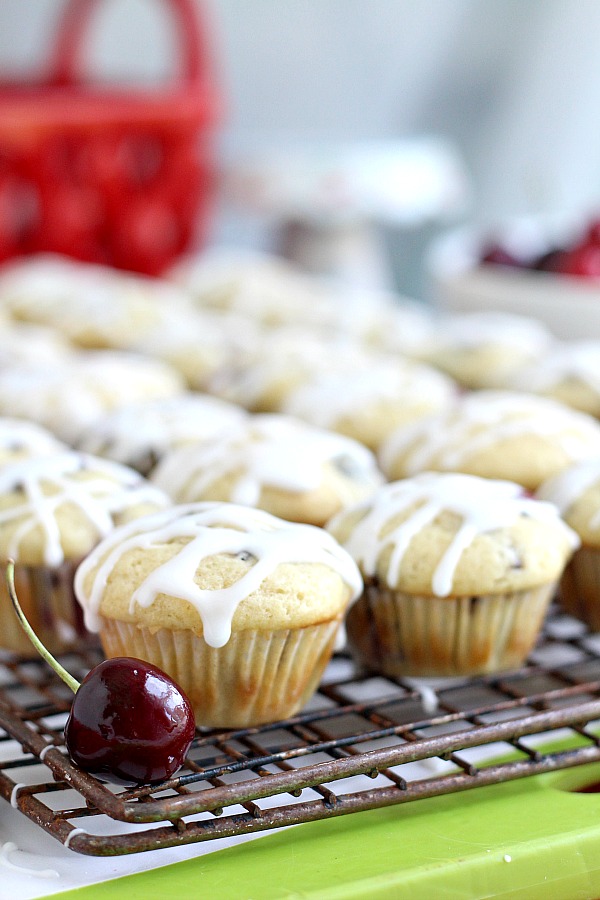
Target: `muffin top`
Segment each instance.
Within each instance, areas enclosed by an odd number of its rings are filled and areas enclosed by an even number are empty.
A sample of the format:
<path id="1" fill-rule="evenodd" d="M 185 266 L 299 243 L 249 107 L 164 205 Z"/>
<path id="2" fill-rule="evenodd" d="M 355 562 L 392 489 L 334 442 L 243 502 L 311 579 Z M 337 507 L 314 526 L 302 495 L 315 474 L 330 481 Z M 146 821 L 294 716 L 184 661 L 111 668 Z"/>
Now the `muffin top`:
<path id="1" fill-rule="evenodd" d="M 171 396 L 183 390 L 183 381 L 171 367 L 161 361 L 121 352 L 97 350 L 80 352 L 72 355 L 66 363 L 51 365 L 21 365 L 0 371 L 0 415 L 30 418 L 47 428 L 67 443 L 76 443 L 84 429 L 109 410 L 146 398 Z"/>
<path id="2" fill-rule="evenodd" d="M 383 480 L 372 453 L 360 443 L 335 433 L 315 428 L 299 420 L 275 414 L 251 415 L 243 422 L 208 442 L 192 444 L 175 449 L 166 455 L 151 475 L 151 480 L 178 502 L 218 500 L 259 507 L 288 520 L 322 526 L 339 509 L 370 494 Z"/>
<path id="3" fill-rule="evenodd" d="M 558 343 L 533 364 L 521 366 L 507 383 L 511 388 L 554 398 L 566 405 L 600 418 L 600 340 L 589 340 Z"/>
<path id="4" fill-rule="evenodd" d="M 147 475 L 167 452 L 182 445 L 212 438 L 242 421 L 246 414 L 241 408 L 209 395 L 191 392 L 183 392 L 172 397 L 147 400 L 114 410 L 92 423 L 77 443 L 80 450 L 108 458 L 130 466 Z"/>
<path id="5" fill-rule="evenodd" d="M 390 481 L 428 470 L 460 472 L 514 481 L 534 491 L 541 482 L 574 463 L 600 454 L 600 424 L 592 418 L 548 398 L 508 391 L 478 391 L 461 397 L 445 412 L 397 430 L 381 448 L 380 464 Z"/>
<path id="6" fill-rule="evenodd" d="M 466 475 L 429 472 L 384 486 L 368 500 L 337 515 L 328 525 L 328 529 L 356 560 L 364 577 L 389 588 L 427 596 L 473 596 L 511 592 L 551 583 L 558 578 L 578 541 L 577 535 L 562 521 L 555 506 L 527 497 L 519 485 Z"/>
<path id="7" fill-rule="evenodd" d="M 242 354 L 227 368 L 222 368 L 209 382 L 208 390 L 253 412 L 278 412 L 282 410 L 286 400 L 292 391 L 326 373 L 350 374 L 354 372 L 367 373 L 374 360 L 373 354 L 344 335 L 330 334 L 326 337 L 304 328 L 282 327 L 264 332 L 255 343 L 254 350 L 249 356 Z"/>
<path id="8" fill-rule="evenodd" d="M 248 250 L 221 248 L 180 260 L 169 273 L 169 277 L 186 291 L 197 306 L 203 309 L 218 309 L 235 311 L 267 326 L 286 324 L 305 325 L 311 327 L 327 327 L 335 323 L 338 304 L 333 300 L 331 288 L 316 277 L 309 275 L 280 256 Z"/>
<path id="9" fill-rule="evenodd" d="M 363 585 L 356 565 L 330 534 L 312 526 L 284 521 L 260 510 L 226 503 L 201 503 L 174 507 L 120 527 L 107 536 L 78 567 L 75 580 L 75 593 L 85 612 L 86 625 L 91 631 L 100 629 L 99 615 L 144 625 L 151 629 L 187 629 L 203 635 L 208 644 L 217 648 L 226 644 L 233 630 L 274 630 L 308 626 L 342 616 L 351 600 L 358 595 Z"/>
<path id="10" fill-rule="evenodd" d="M 383 442 L 398 428 L 444 409 L 457 395 L 457 387 L 451 379 L 429 366 L 397 357 L 380 356 L 374 359 L 367 369 L 354 369 L 341 373 L 322 373 L 290 393 L 283 405 L 283 411 L 321 427 L 338 431 L 360 441 L 376 452 Z"/>
<path id="11" fill-rule="evenodd" d="M 554 342 L 551 333 L 541 322 L 528 317 L 492 311 L 483 311 L 440 318 L 421 351 L 420 358 L 448 374 L 465 387 L 474 389 L 502 387 L 513 373 L 524 365 L 540 358 Z"/>
<path id="12" fill-rule="evenodd" d="M 62 450 L 67 450 L 67 446 L 58 440 L 50 431 L 28 420 L 11 418 L 0 418 L 0 466 L 23 459 L 53 454 Z"/>
<path id="13" fill-rule="evenodd" d="M 600 546 L 600 456 L 593 459 L 571 466 L 542 484 L 535 495 L 540 499 L 551 502 L 557 506 L 562 517 L 579 535 L 584 545 L 595 547 Z"/>
<path id="14" fill-rule="evenodd" d="M 186 303 L 187 297 L 171 283 L 155 278 L 151 278 L 96 264 L 80 262 L 70 258 L 51 254 L 42 254 L 9 262 L 0 272 L 0 300 L 16 319 L 51 326 L 79 346 L 89 348 L 125 347 L 130 334 L 144 331 L 164 320 L 164 312 Z"/>
<path id="15" fill-rule="evenodd" d="M 170 502 L 167 496 L 131 469 L 109 461 L 71 451 L 65 451 L 46 456 L 7 464 L 0 467 L 0 556 L 5 560 L 9 558 L 26 565 L 57 567 L 66 560 L 79 560 L 106 534 L 118 524 L 167 506 Z"/>

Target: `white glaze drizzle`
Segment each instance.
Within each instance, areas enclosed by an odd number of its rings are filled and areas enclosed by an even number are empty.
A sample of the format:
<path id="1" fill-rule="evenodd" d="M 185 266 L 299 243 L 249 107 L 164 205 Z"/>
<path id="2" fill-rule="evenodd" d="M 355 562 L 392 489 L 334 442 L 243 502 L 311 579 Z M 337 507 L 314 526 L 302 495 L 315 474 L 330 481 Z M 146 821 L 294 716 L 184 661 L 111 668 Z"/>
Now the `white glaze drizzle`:
<path id="1" fill-rule="evenodd" d="M 18 810 L 18 804 L 17 802 L 20 791 L 27 786 L 25 783 L 16 783 L 11 791 L 10 802 L 11 807 Z"/>
<path id="2" fill-rule="evenodd" d="M 65 848 L 69 848 L 71 842 L 76 836 L 81 835 L 88 835 L 88 832 L 81 828 L 76 827 L 71 830 L 68 834 L 65 840 L 63 845 Z"/>
<path id="3" fill-rule="evenodd" d="M 149 503 L 161 508 L 169 503 L 164 493 L 141 477 L 137 472 L 113 462 L 74 452 L 63 452 L 49 456 L 16 462 L 0 467 L 0 494 L 12 493 L 18 485 L 22 501 L 0 511 L 0 524 L 19 521 L 6 552 L 18 562 L 22 541 L 31 530 L 41 527 L 44 538 L 44 563 L 49 566 L 58 566 L 64 561 L 64 555 L 56 512 L 65 503 L 74 504 L 95 527 L 100 539 L 114 527 L 114 515 L 135 505 Z M 75 476 L 83 470 L 91 472 L 93 478 L 79 479 Z M 50 492 L 45 492 L 42 485 L 50 488 Z"/>
<path id="4" fill-rule="evenodd" d="M 523 515 L 551 524 L 564 533 L 565 539 L 574 549 L 580 543 L 576 534 L 560 519 L 555 506 L 523 496 L 522 488 L 512 482 L 490 480 L 467 475 L 431 473 L 427 472 L 412 478 L 386 485 L 367 501 L 354 508 L 366 511 L 344 544 L 367 577 L 376 574 L 381 553 L 387 546 L 392 548 L 386 572 L 382 576 L 390 587 L 397 584 L 403 559 L 413 537 L 430 524 L 446 509 L 461 517 L 461 524 L 447 549 L 432 574 L 431 588 L 434 595 L 441 597 L 451 594 L 455 570 L 464 551 L 478 535 L 512 525 Z M 416 504 L 416 508 L 408 517 L 383 537 L 382 531 L 390 520 Z M 344 516 L 343 512 L 332 519 L 329 526 L 335 534 L 338 521 Z"/>
<path id="5" fill-rule="evenodd" d="M 381 360 L 365 371 L 340 374 L 336 373 L 317 376 L 307 384 L 302 385 L 291 392 L 282 406 L 284 411 L 325 428 L 333 427 L 343 418 L 360 414 L 364 409 L 380 402 L 395 404 L 400 408 L 421 407 L 432 412 L 441 408 L 456 395 L 457 389 L 451 379 L 430 367 L 410 362 Z"/>
<path id="6" fill-rule="evenodd" d="M 236 477 L 231 497 L 231 502 L 251 506 L 258 505 L 263 488 L 267 486 L 294 493 L 303 493 L 318 488 L 324 477 L 324 466 L 338 459 L 347 459 L 357 478 L 377 486 L 384 480 L 377 468 L 374 455 L 363 445 L 347 437 L 315 428 L 299 420 L 284 416 L 264 414 L 250 417 L 247 422 L 209 443 L 191 445 L 174 450 L 159 465 L 150 479 L 178 502 L 191 502 L 201 499 L 206 489 L 218 479 L 227 475 Z"/>
<path id="7" fill-rule="evenodd" d="M 458 468 L 468 458 L 507 439 L 528 435 L 540 435 L 559 447 L 574 461 L 600 453 L 600 425 L 590 417 L 547 398 L 503 391 L 478 391 L 460 398 L 448 412 L 432 416 L 411 426 L 400 428 L 386 441 L 381 451 L 380 458 L 384 471 L 392 468 L 395 459 L 414 443 L 404 462 L 404 471 L 410 475 L 428 468 L 438 455 L 437 465 L 450 470 Z"/>
<path id="8" fill-rule="evenodd" d="M 600 480 L 600 458 L 596 458 L 564 470 L 541 485 L 536 494 L 538 498 L 555 504 L 562 515 L 566 514 L 574 502 L 580 498 L 585 492 Z M 600 527 L 600 509 L 593 512 L 588 522 L 588 527 L 592 529 Z"/>
<path id="9" fill-rule="evenodd" d="M 10 855 L 15 852 L 22 852 L 15 843 L 8 841 L 0 846 L 0 862 L 5 868 L 28 875 L 43 878 L 56 879 L 60 878 L 58 871 L 51 869 L 37 869 L 17 864 L 10 859 Z"/>
<path id="10" fill-rule="evenodd" d="M 53 749 L 57 749 L 55 744 L 49 744 L 43 748 L 39 755 L 39 758 L 42 763 L 45 759 L 45 757 L 49 751 Z"/>
<path id="11" fill-rule="evenodd" d="M 175 556 L 149 574 L 131 596 L 130 612 L 138 605 L 148 607 L 161 594 L 185 600 L 195 607 L 203 623 L 204 638 L 210 646 L 221 647 L 229 640 L 233 616 L 240 602 L 260 587 L 261 583 L 282 563 L 322 563 L 337 572 L 356 598 L 362 588 L 361 577 L 353 560 L 327 532 L 313 526 L 286 522 L 260 510 L 224 503 L 199 503 L 174 507 L 117 528 L 98 545 L 77 569 L 75 580 L 75 593 L 84 610 L 86 626 L 92 631 L 99 630 L 98 612 L 108 577 L 122 555 L 132 548 L 147 548 L 184 538 L 187 542 Z M 201 560 L 219 554 L 249 554 L 257 560 L 235 583 L 225 589 L 203 590 L 195 584 L 194 577 Z M 96 569 L 90 589 L 83 589 L 87 576 Z"/>

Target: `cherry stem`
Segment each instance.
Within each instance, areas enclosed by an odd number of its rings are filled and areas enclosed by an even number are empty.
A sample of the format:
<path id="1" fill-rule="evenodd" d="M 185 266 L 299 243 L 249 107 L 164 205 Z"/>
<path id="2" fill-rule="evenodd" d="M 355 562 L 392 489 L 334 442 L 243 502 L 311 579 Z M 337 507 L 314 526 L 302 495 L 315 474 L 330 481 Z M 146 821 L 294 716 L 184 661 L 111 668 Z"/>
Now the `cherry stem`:
<path id="1" fill-rule="evenodd" d="M 41 656 L 51 667 L 66 685 L 76 694 L 81 684 L 53 657 L 34 632 L 23 611 L 19 603 L 16 593 L 14 581 L 14 561 L 9 559 L 7 563 L 6 574 L 6 582 L 10 598 L 21 625 L 33 645 Z"/>

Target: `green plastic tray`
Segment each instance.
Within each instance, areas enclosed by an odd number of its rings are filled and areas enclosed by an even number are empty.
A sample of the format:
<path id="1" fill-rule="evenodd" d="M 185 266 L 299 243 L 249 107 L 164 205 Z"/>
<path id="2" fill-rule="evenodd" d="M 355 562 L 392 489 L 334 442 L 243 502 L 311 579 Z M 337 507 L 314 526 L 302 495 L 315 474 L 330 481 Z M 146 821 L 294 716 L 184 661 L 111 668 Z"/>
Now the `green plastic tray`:
<path id="1" fill-rule="evenodd" d="M 568 900 L 600 898 L 600 793 L 579 793 L 578 789 L 600 781 L 600 763 L 510 782 L 298 826 L 188 861 L 52 896 L 77 900 L 157 900 L 178 896 L 224 900 L 341 900 L 395 898 L 410 900 L 501 898 Z"/>

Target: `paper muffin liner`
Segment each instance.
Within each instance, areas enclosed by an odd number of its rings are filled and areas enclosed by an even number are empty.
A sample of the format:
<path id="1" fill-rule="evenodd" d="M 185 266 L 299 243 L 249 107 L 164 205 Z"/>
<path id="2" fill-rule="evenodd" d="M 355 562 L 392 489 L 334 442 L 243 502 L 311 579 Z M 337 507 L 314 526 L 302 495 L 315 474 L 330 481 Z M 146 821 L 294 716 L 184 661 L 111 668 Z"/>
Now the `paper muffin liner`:
<path id="1" fill-rule="evenodd" d="M 73 587 L 74 574 L 78 564 L 78 562 L 64 562 L 60 567 L 30 566 L 16 563 L 14 574 L 16 592 L 20 604 L 28 620 L 36 634 L 51 653 L 55 655 L 75 648 L 85 641 L 90 641 L 90 636 L 84 626 L 82 610 L 75 598 Z M 2 624 L 0 639 L 0 648 L 28 657 L 37 657 L 38 653 L 23 630 L 12 605 L 4 577 L 0 579 L 0 613 Z"/>
<path id="2" fill-rule="evenodd" d="M 585 622 L 592 631 L 600 631 L 600 549 L 582 546 L 573 555 L 563 574 L 560 584 L 559 599 L 561 607 L 567 612 Z"/>
<path id="3" fill-rule="evenodd" d="M 235 631 L 226 645 L 220 648 L 213 648 L 191 631 L 160 629 L 154 632 L 147 628 L 102 617 L 100 637 L 106 656 L 131 656 L 149 661 L 170 675 L 190 698 L 198 727 L 225 728 L 247 727 L 272 722 L 294 715 L 308 700 L 317 688 L 322 674 L 332 655 L 340 621 L 336 619 L 302 628 L 271 631 Z"/>
<path id="4" fill-rule="evenodd" d="M 387 675 L 438 676 L 472 675 L 496 672 L 521 666 L 535 643 L 556 585 L 552 583 L 524 591 L 468 597 L 438 597 L 415 595 L 368 585 L 365 592 L 350 610 L 346 623 L 349 649 L 363 666 Z"/>

